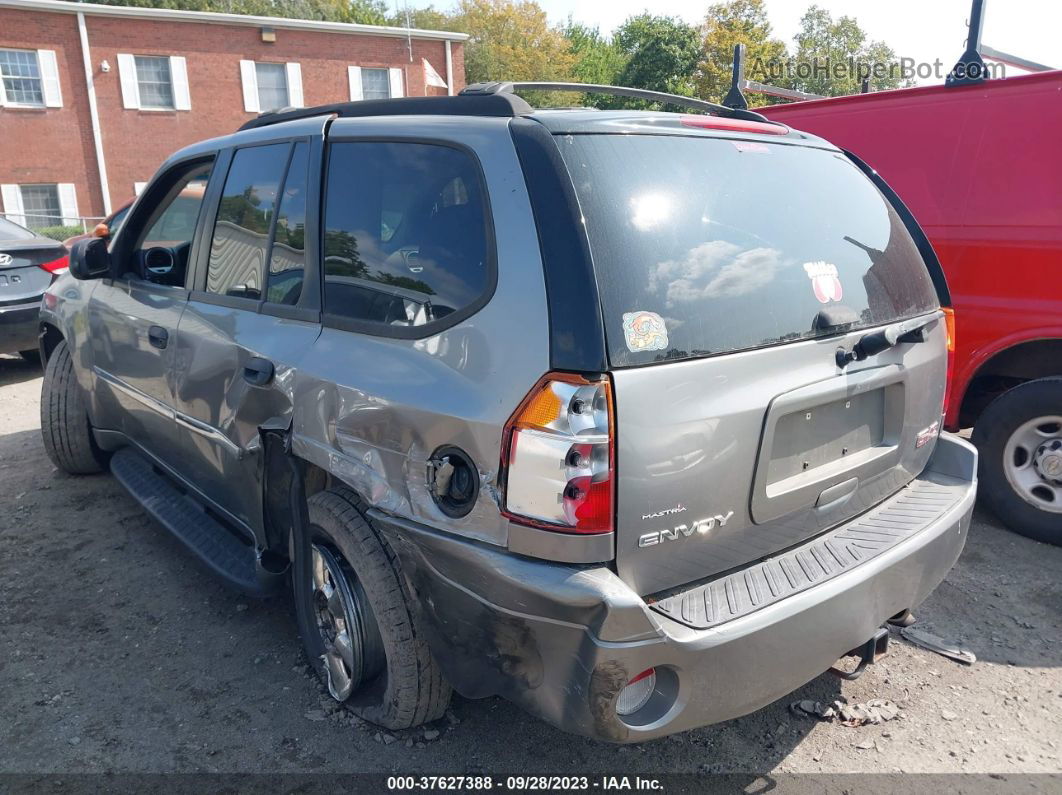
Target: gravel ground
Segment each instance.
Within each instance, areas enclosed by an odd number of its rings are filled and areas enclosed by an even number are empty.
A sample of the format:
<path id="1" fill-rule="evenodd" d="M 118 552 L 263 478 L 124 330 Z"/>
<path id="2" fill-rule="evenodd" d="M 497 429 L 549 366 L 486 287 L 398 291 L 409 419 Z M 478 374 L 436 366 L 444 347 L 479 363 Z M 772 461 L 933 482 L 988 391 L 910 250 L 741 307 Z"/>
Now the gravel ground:
<path id="1" fill-rule="evenodd" d="M 614 747 L 566 735 L 498 699 L 453 702 L 451 713 L 434 727 L 391 735 L 360 723 L 334 707 L 304 664 L 288 600 L 250 601 L 228 592 L 162 529 L 153 523 L 110 476 L 75 478 L 56 472 L 44 454 L 39 432 L 40 371 L 16 359 L 0 360 L 0 772 L 87 772 L 478 772 L 597 773 L 798 772 L 1059 773 L 1062 767 L 1062 550 L 1010 534 L 986 511 L 977 511 L 966 550 L 950 576 L 918 612 L 919 626 L 974 650 L 979 661 L 970 668 L 894 639 L 888 656 L 854 683 L 823 675 L 792 695 L 746 718 L 633 747 Z M 888 723 L 853 728 L 792 713 L 788 705 L 800 699 L 856 703 L 888 698 L 900 708 Z"/>

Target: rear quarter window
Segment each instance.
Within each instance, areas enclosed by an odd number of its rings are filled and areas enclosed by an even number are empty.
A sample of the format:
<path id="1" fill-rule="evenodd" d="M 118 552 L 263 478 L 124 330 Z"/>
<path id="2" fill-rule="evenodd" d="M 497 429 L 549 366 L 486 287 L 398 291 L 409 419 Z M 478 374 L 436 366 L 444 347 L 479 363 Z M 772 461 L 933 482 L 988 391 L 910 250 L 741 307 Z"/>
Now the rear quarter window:
<path id="1" fill-rule="evenodd" d="M 328 322 L 355 330 L 387 336 L 423 336 L 470 315 L 488 299 L 495 279 L 492 235 L 487 204 L 478 165 L 467 151 L 453 147 L 420 142 L 336 142 L 330 146 L 324 216 L 324 304 Z"/>
<path id="2" fill-rule="evenodd" d="M 703 137 L 592 134 L 558 136 L 557 142 L 570 172 L 583 213 L 598 282 L 611 363 L 620 367 L 715 354 L 806 339 L 889 322 L 930 311 L 939 305 L 928 271 L 904 224 L 873 184 L 841 153 L 809 147 Z"/>

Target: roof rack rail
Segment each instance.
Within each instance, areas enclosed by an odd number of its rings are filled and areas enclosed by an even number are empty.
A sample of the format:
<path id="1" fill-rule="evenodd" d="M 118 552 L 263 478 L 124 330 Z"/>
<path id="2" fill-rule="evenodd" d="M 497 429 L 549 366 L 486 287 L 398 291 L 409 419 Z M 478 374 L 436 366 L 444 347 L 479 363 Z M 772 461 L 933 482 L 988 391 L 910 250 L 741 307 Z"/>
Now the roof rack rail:
<path id="1" fill-rule="evenodd" d="M 321 116 L 330 116 L 342 118 L 399 115 L 445 115 L 511 117 L 527 115 L 533 112 L 533 108 L 520 97 L 510 94 L 497 95 L 481 95 L 422 97 L 412 97 L 335 103 L 304 108 L 287 108 L 263 113 L 240 126 L 240 131 L 263 127 L 284 122 Z"/>
<path id="2" fill-rule="evenodd" d="M 733 108 L 704 100 L 673 94 L 642 89 L 608 85 L 562 82 L 543 82 L 533 81 L 511 82 L 498 81 L 478 83 L 466 87 L 458 96 L 491 96 L 517 94 L 523 91 L 562 91 L 628 97 L 704 111 L 717 116 L 755 121 L 769 121 L 766 117 L 756 112 L 740 108 Z"/>

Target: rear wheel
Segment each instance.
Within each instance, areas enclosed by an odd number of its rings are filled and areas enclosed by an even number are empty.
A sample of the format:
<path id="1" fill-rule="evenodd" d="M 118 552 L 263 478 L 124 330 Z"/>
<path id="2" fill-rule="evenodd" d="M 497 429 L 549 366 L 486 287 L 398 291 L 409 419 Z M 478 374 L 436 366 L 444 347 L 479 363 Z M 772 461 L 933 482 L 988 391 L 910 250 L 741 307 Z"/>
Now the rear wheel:
<path id="1" fill-rule="evenodd" d="M 308 501 L 310 532 L 297 549 L 294 576 L 296 610 L 299 629 L 308 658 L 334 698 L 366 721 L 391 729 L 406 729 L 442 717 L 452 694 L 418 629 L 413 613 L 410 596 L 396 554 L 363 516 L 364 505 L 355 493 L 341 486 L 316 494 Z"/>
<path id="2" fill-rule="evenodd" d="M 980 494 L 996 514 L 1014 531 L 1044 542 L 1062 545 L 1062 378 L 1048 378 L 1028 382 L 1010 390 L 992 402 L 980 416 L 974 429 L 973 439 L 980 452 Z"/>
<path id="3" fill-rule="evenodd" d="M 40 408 L 41 426 L 44 445 L 48 456 L 54 465 L 67 473 L 77 475 L 98 473 L 106 467 L 107 455 L 96 445 L 90 426 L 83 392 L 77 380 L 67 343 L 63 341 L 56 346 L 45 367 Z"/>

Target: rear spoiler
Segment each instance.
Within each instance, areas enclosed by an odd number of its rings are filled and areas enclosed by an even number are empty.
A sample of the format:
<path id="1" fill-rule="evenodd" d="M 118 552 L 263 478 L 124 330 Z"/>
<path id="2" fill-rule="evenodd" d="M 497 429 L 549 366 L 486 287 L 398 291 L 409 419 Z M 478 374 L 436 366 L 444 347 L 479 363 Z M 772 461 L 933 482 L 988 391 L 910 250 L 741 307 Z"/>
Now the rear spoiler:
<path id="1" fill-rule="evenodd" d="M 869 178 L 887 199 L 903 222 L 926 264 L 941 307 L 950 307 L 952 303 L 949 289 L 944 271 L 928 238 L 913 215 L 896 193 L 878 173 L 855 154 L 847 150 L 842 150 L 847 157 Z"/>

